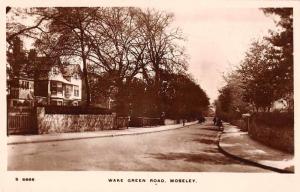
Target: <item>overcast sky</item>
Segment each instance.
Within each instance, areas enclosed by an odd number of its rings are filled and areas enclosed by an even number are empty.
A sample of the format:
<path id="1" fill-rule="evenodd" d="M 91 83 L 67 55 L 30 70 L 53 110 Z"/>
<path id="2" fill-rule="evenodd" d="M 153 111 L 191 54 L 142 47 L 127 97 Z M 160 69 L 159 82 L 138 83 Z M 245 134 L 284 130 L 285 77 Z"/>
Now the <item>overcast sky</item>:
<path id="1" fill-rule="evenodd" d="M 189 9 L 184 10 L 179 8 L 180 9 L 170 9 L 175 15 L 175 25 L 180 27 L 188 40 L 185 44 L 190 58 L 189 63 L 189 72 L 193 74 L 194 77 L 205 91 L 210 99 L 211 104 L 218 96 L 218 89 L 224 85 L 222 74 L 234 69 L 239 63 L 243 57 L 245 52 L 249 47 L 251 40 L 267 35 L 269 29 L 274 29 L 275 25 L 272 18 L 265 16 L 261 10 L 254 8 L 207 8 L 203 9 L 199 8 Z"/>

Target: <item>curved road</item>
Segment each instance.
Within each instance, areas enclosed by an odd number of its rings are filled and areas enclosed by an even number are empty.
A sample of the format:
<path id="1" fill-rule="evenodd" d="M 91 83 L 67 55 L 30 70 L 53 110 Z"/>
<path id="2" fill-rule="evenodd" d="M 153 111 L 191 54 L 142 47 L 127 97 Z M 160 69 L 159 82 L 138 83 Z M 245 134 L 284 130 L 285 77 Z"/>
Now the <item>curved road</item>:
<path id="1" fill-rule="evenodd" d="M 87 170 L 94 171 L 99 170 L 122 171 L 163 171 L 206 172 L 268 172 L 267 170 L 247 165 L 227 157 L 220 153 L 217 148 L 218 132 L 211 122 L 194 125 L 189 127 L 168 131 L 147 134 L 111 137 L 74 140 L 54 142 L 12 145 L 8 145 L 8 170 Z"/>

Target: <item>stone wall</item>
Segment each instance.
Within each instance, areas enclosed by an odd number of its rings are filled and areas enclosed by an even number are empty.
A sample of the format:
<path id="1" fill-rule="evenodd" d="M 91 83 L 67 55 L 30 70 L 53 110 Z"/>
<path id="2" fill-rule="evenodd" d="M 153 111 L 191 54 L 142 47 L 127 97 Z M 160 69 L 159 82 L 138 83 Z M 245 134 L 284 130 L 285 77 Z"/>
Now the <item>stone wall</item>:
<path id="1" fill-rule="evenodd" d="M 269 127 L 264 126 L 253 123 L 251 123 L 249 127 L 248 134 L 249 132 L 250 137 L 267 145 L 287 152 L 292 153 L 294 152 L 294 132 L 292 129 L 284 128 L 280 129 L 276 129 Z"/>
<path id="2" fill-rule="evenodd" d="M 287 152 L 292 153 L 294 152 L 294 126 L 289 123 L 286 123 L 286 125 L 281 125 L 277 127 L 275 126 L 267 125 L 259 121 L 254 116 L 250 118 L 250 122 L 248 130 L 250 137 L 267 145 Z"/>
<path id="3" fill-rule="evenodd" d="M 129 126 L 132 127 L 147 127 L 154 126 L 163 125 L 163 123 L 164 123 L 162 119 L 158 118 L 141 117 L 131 117 L 130 119 Z"/>
<path id="4" fill-rule="evenodd" d="M 177 124 L 177 121 L 172 119 L 165 119 L 164 121 L 164 125 L 172 125 Z"/>
<path id="5" fill-rule="evenodd" d="M 41 134 L 57 133 L 74 132 L 94 131 L 107 130 L 111 130 L 115 128 L 116 124 L 116 113 L 110 114 L 82 114 L 78 115 L 68 114 L 45 114 L 45 107 L 37 107 L 37 123 L 38 133 Z"/>

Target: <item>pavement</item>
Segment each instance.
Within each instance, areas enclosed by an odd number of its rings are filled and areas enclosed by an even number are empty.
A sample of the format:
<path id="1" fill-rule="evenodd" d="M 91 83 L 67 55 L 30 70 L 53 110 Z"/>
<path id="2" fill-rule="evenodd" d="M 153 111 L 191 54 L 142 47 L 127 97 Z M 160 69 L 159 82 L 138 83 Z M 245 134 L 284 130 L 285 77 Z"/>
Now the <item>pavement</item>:
<path id="1" fill-rule="evenodd" d="M 91 138 L 112 137 L 116 136 L 133 135 L 143 134 L 157 132 L 165 131 L 170 130 L 177 129 L 185 127 L 198 123 L 198 121 L 195 121 L 186 123 L 184 127 L 182 124 L 180 124 L 169 125 L 150 127 L 137 128 L 129 127 L 128 129 L 118 130 L 109 130 L 93 132 L 89 132 L 59 133 L 55 134 L 35 135 L 11 135 L 7 137 L 7 145 L 20 144 L 34 143 L 47 142 L 62 141 L 69 140 L 86 139 Z"/>
<path id="2" fill-rule="evenodd" d="M 241 131 L 238 127 L 225 123 L 223 132 L 220 136 L 219 145 L 219 149 L 226 155 L 230 156 L 241 161 L 248 163 L 267 169 L 283 173 L 294 173 L 294 155 L 278 150 L 269 147 L 259 142 L 252 139 L 248 134 L 248 132 Z"/>

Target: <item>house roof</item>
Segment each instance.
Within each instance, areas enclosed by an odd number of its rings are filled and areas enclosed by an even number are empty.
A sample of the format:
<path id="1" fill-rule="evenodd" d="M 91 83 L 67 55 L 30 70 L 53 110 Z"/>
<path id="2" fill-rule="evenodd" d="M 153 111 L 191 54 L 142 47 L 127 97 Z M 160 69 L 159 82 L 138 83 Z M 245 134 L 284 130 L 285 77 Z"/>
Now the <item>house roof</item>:
<path id="1" fill-rule="evenodd" d="M 75 74 L 81 75 L 81 69 L 79 64 L 66 64 L 62 66 L 62 70 L 61 70 L 63 74 L 63 76 L 73 76 Z"/>
<path id="2" fill-rule="evenodd" d="M 64 77 L 69 77 L 75 75 L 73 74 L 78 74 L 81 78 L 82 74 L 81 69 L 79 64 L 62 63 L 59 57 L 55 58 L 48 57 L 42 56 L 44 57 L 36 57 L 34 61 L 36 66 L 35 72 L 32 71 L 35 67 L 30 70 L 30 68 L 28 60 L 24 61 L 24 65 L 21 65 L 20 74 L 19 72 L 18 78 L 34 78 L 35 73 L 39 79 L 49 78 L 48 77 L 49 71 L 55 66 L 59 68 L 61 72 Z M 18 77 L 13 77 L 13 78 L 17 78 Z"/>
<path id="3" fill-rule="evenodd" d="M 69 81 L 63 78 L 61 78 L 57 76 L 54 76 L 48 79 L 52 81 L 57 81 L 62 82 L 66 84 L 74 84 Z"/>
<path id="4" fill-rule="evenodd" d="M 38 66 L 39 76 L 47 76 L 49 71 L 55 66 L 57 66 L 60 70 L 62 74 L 64 77 L 68 77 L 72 76 L 77 73 L 80 77 L 81 75 L 81 69 L 79 64 L 61 63 L 60 59 L 58 58 L 52 58 L 42 57 L 38 57 L 37 64 L 38 62 Z"/>

